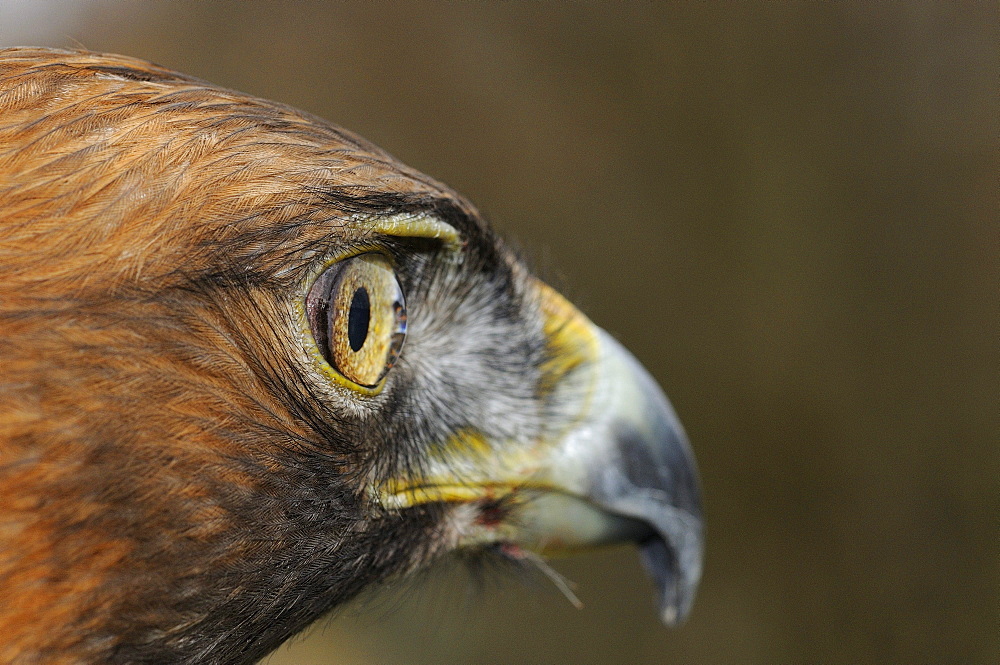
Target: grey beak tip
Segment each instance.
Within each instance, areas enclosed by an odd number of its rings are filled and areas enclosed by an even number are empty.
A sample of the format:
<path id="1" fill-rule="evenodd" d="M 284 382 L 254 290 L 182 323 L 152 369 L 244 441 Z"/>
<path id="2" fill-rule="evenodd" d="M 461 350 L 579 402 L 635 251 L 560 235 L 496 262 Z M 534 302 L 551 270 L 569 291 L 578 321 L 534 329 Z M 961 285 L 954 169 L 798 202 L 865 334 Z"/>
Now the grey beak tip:
<path id="1" fill-rule="evenodd" d="M 669 401 L 655 380 L 628 351 L 605 333 L 601 333 L 602 355 L 601 375 L 608 384 L 601 396 L 606 402 L 601 418 L 580 429 L 577 445 L 590 451 L 592 464 L 587 471 L 586 494 L 589 500 L 612 515 L 628 518 L 642 524 L 633 536 L 658 593 L 659 615 L 664 624 L 671 626 L 682 624 L 690 612 L 701 575 L 704 540 L 700 485 L 694 455 L 683 428 Z"/>
<path id="2" fill-rule="evenodd" d="M 642 520 L 651 530 L 638 544 L 643 562 L 655 585 L 658 595 L 660 617 L 665 626 L 677 626 L 684 622 L 690 612 L 700 579 L 704 546 L 701 495 L 695 461 L 684 432 L 671 410 L 667 406 L 661 413 L 668 416 L 658 423 L 653 436 L 643 436 L 628 426 L 619 426 L 615 437 L 622 465 L 602 472 L 608 505 L 614 505 L 620 512 Z M 658 442 L 652 448 L 648 441 Z"/>
<path id="3" fill-rule="evenodd" d="M 669 627 L 682 625 L 690 613 L 701 573 L 702 544 L 699 524 L 695 531 L 688 529 L 678 534 L 679 538 L 671 538 L 673 542 L 669 544 L 661 537 L 654 536 L 639 545 L 640 553 L 644 564 L 654 582 L 658 593 L 659 615 L 663 624 Z"/>

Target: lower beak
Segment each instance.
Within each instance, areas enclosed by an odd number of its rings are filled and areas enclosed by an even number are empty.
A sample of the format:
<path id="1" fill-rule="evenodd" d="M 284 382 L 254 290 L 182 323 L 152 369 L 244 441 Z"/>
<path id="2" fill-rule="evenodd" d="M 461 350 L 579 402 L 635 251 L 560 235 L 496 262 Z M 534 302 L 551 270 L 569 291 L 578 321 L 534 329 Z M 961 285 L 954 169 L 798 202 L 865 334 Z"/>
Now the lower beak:
<path id="1" fill-rule="evenodd" d="M 558 299 L 559 306 L 548 313 L 565 318 L 569 311 L 573 324 L 552 327 L 562 338 L 558 344 L 586 357 L 580 362 L 559 362 L 553 400 L 575 405 L 548 427 L 549 432 L 530 446 L 478 440 L 452 443 L 447 468 L 432 469 L 419 481 L 396 481 L 381 489 L 378 495 L 385 508 L 400 509 L 431 502 L 481 506 L 504 506 L 503 519 L 473 521 L 460 533 L 460 547 L 504 542 L 545 554 L 561 553 L 624 541 L 635 542 L 657 589 L 661 621 L 670 626 L 680 623 L 689 613 L 701 573 L 703 528 L 696 464 L 683 429 L 663 392 L 632 355 L 605 332 L 597 328 L 542 284 L 546 297 Z M 567 344 L 567 330 L 578 343 Z M 456 467 L 456 449 L 464 459 Z"/>

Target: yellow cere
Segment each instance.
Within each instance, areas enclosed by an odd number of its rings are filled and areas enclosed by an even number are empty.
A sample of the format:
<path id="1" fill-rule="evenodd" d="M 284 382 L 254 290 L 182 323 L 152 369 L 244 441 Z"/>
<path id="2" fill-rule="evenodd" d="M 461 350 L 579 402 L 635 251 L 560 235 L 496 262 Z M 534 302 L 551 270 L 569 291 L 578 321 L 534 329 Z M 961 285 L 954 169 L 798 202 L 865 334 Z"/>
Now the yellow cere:
<path id="1" fill-rule="evenodd" d="M 566 375 L 586 361 L 596 359 L 598 353 L 599 343 L 594 326 L 579 310 L 556 291 L 537 279 L 535 283 L 539 299 L 540 308 L 544 317 L 543 330 L 547 339 L 548 352 L 546 361 L 541 366 L 542 375 L 539 384 L 539 393 L 544 394 L 551 392 Z"/>

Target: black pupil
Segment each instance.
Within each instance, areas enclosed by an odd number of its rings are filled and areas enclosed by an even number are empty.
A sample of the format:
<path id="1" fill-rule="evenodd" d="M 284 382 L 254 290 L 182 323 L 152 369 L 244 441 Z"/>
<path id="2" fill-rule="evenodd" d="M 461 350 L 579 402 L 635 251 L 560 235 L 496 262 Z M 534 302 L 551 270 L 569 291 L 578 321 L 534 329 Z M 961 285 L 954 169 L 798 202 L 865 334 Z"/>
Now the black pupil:
<path id="1" fill-rule="evenodd" d="M 367 337 L 370 320 L 370 303 L 367 291 L 364 287 L 360 287 L 354 293 L 350 309 L 348 321 L 348 339 L 352 351 L 357 352 L 362 348 Z"/>

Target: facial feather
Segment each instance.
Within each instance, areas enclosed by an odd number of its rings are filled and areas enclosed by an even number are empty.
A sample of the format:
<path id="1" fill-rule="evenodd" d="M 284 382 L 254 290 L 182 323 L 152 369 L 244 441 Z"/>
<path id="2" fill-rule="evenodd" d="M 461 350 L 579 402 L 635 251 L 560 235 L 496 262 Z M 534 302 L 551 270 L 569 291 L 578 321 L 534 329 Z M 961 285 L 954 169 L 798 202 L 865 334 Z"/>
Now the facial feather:
<path id="1" fill-rule="evenodd" d="M 251 663 L 336 605 L 379 580 L 412 571 L 472 538 L 496 536 L 498 524 L 526 502 L 486 486 L 473 502 L 430 501 L 395 507 L 379 492 L 400 477 L 416 484 L 443 468 L 461 485 L 469 452 L 492 462 L 573 428 L 592 377 L 574 334 L 595 345 L 589 322 L 535 280 L 464 198 L 355 135 L 294 109 L 231 91 L 133 59 L 80 52 L 0 49 L 0 589 L 19 602 L 0 602 L 0 662 Z M 332 378 L 302 308 L 321 270 L 363 252 L 379 252 L 406 296 L 408 330 L 404 349 L 382 385 L 364 396 Z M 679 446 L 672 454 L 688 480 L 683 508 L 698 504 L 693 465 L 664 398 L 653 394 L 658 436 Z M 693 516 L 689 557 L 700 559 L 700 520 Z M 426 235 L 387 232 L 386 220 L 403 220 Z M 502 477 L 502 488 L 537 479 Z M 563 313 L 578 327 L 559 333 Z M 568 351 L 569 362 L 551 362 L 556 351 Z"/>
<path id="2" fill-rule="evenodd" d="M 507 258 L 467 203 L 442 186 L 404 166 L 362 139 L 292 109 L 224 90 L 127 58 L 19 50 L 5 53 L 0 70 L 0 248 L 0 353 L 4 368 L 0 383 L 0 495 L 3 550 L 0 577 L 7 592 L 26 601 L 0 605 L 1 659 L 146 661 L 247 662 L 267 652 L 331 605 L 386 574 L 412 567 L 445 546 L 427 536 L 439 509 L 412 510 L 406 521 L 374 511 L 366 492 L 371 477 L 418 464 L 423 444 L 477 417 L 474 386 L 454 383 L 487 358 L 534 361 L 510 316 L 518 308 Z M 412 331 L 410 357 L 444 357 L 444 363 L 404 362 L 373 414 L 343 409 L 345 399 L 304 370 L 290 306 L 315 260 L 352 243 L 369 242 L 360 219 L 369 214 L 422 209 L 457 221 L 479 245 L 460 262 L 414 275 L 413 309 L 425 315 Z M 531 380 L 482 365 L 528 404 Z M 469 275 L 496 275 L 483 283 Z M 468 337 L 453 337 L 460 323 Z M 419 395 L 440 395 L 428 405 Z"/>

